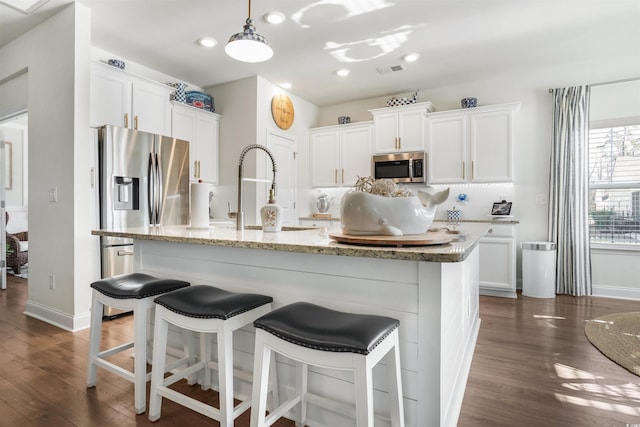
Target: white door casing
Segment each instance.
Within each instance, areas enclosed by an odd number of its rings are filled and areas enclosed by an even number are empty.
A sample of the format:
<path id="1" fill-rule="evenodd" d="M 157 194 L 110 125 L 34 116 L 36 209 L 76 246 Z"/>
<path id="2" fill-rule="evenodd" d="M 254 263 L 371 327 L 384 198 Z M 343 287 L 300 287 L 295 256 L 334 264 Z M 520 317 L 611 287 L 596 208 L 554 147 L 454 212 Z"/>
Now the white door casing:
<path id="1" fill-rule="evenodd" d="M 297 168 L 296 156 L 297 150 L 297 141 L 293 136 L 275 131 L 271 129 L 267 129 L 266 142 L 267 147 L 275 157 L 277 170 L 276 177 L 276 203 L 282 207 L 283 219 L 283 225 L 291 226 L 296 225 L 296 208 Z M 271 165 L 269 163 L 266 169 L 269 174 L 271 171 Z M 266 155 L 265 162 L 271 162 Z"/>

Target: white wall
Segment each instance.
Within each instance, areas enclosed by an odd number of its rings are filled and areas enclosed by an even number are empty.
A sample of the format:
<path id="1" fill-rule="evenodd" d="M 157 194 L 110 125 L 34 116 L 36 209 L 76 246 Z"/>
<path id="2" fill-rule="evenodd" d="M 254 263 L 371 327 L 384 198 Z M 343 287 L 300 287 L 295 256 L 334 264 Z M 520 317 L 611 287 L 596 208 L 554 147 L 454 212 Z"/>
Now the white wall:
<path id="1" fill-rule="evenodd" d="M 97 277 L 97 239 L 91 236 L 88 196 L 91 192 L 89 171 L 85 170 L 88 160 L 90 27 L 91 21 L 89 9 L 75 2 L 33 29 L 0 49 L 0 82 L 27 69 L 29 124 L 29 146 L 28 150 L 29 172 L 29 296 L 25 312 L 67 329 L 75 329 L 87 325 L 90 302 L 89 283 Z M 58 203 L 48 202 L 51 187 L 57 187 Z M 50 275 L 55 275 L 55 289 L 49 289 Z"/>
<path id="2" fill-rule="evenodd" d="M 259 76 L 254 76 L 249 78 L 205 88 L 214 98 L 216 105 L 216 112 L 222 115 L 220 127 L 220 167 L 219 184 L 214 190 L 214 217 L 219 218 L 226 218 L 229 203 L 233 212 L 237 211 L 237 195 L 239 159 L 242 149 L 248 145 L 257 143 L 265 145 L 267 129 L 276 130 L 282 134 L 295 137 L 298 145 L 298 189 L 306 189 L 298 192 L 298 198 L 309 187 L 308 174 L 309 157 L 308 144 L 308 128 L 316 126 L 318 115 L 318 108 L 295 95 L 287 92 Z M 271 115 L 271 100 L 273 96 L 283 92 L 290 96 L 295 110 L 294 121 L 290 129 L 284 130 L 277 128 Z M 257 210 L 265 201 L 264 192 L 256 192 L 256 185 L 247 181 L 244 186 L 243 205 L 246 224 L 260 224 L 256 214 Z M 244 166 L 244 176 L 251 178 L 270 178 L 270 171 L 266 171 L 261 161 L 256 162 L 256 149 L 245 157 Z"/>

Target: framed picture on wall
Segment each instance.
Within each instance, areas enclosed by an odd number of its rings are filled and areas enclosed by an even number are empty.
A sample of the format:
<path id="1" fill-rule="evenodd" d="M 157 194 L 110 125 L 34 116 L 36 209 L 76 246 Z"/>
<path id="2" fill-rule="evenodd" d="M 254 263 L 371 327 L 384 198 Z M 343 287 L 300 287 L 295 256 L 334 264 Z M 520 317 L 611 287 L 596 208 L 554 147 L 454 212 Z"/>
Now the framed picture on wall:
<path id="1" fill-rule="evenodd" d="M 492 208 L 491 215 L 495 215 L 504 216 L 510 215 L 512 204 L 512 202 L 508 202 L 504 200 L 503 201 L 494 203 Z"/>

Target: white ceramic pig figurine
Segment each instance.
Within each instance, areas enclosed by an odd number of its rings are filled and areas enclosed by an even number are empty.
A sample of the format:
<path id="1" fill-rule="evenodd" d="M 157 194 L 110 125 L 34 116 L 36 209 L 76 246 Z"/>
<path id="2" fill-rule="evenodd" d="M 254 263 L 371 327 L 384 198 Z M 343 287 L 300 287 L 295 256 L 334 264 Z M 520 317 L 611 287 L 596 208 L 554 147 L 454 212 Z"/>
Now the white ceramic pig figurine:
<path id="1" fill-rule="evenodd" d="M 346 235 L 384 235 L 395 236 L 415 234 L 421 234 L 427 232 L 433 221 L 437 205 L 446 201 L 449 195 L 449 188 L 436 192 L 429 186 L 418 189 L 417 196 L 405 197 L 389 197 L 371 194 L 367 192 L 353 190 L 346 193 L 341 199 L 340 212 L 342 233 Z"/>

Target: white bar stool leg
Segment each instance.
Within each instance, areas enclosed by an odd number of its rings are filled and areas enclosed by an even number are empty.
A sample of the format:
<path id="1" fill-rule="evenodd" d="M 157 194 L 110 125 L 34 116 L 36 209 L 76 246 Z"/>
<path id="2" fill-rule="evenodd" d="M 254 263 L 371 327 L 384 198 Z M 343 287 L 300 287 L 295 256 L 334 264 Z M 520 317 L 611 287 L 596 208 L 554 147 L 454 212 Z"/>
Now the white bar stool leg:
<path id="1" fill-rule="evenodd" d="M 366 356 L 356 356 L 354 362 L 354 375 L 356 395 L 356 423 L 357 427 L 373 427 L 374 425 L 372 368 L 368 363 Z"/>
<path id="2" fill-rule="evenodd" d="M 263 337 L 265 333 L 260 330 L 256 330 L 256 335 L 254 361 L 254 381 L 252 387 L 252 403 L 250 427 L 267 427 L 265 417 L 267 396 L 269 380 L 269 368 L 272 355 L 270 349 L 265 345 Z"/>
<path id="3" fill-rule="evenodd" d="M 90 327 L 89 355 L 88 359 L 87 378 L 87 387 L 93 387 L 96 385 L 97 367 L 94 362 L 98 356 L 100 351 L 101 331 L 103 310 L 104 305 L 97 299 L 95 293 L 98 292 L 94 290 L 93 300 L 91 312 Z"/>
<path id="4" fill-rule="evenodd" d="M 301 362 L 296 362 L 296 387 L 300 395 L 300 399 L 301 399 L 298 411 L 298 419 L 296 423 L 296 427 L 304 427 L 306 422 L 307 412 L 307 405 L 306 396 L 308 384 L 308 364 Z"/>
<path id="5" fill-rule="evenodd" d="M 234 413 L 233 386 L 234 377 L 233 372 L 233 331 L 229 330 L 224 326 L 217 334 L 218 344 L 218 364 L 220 407 L 220 427 L 233 427 L 234 422 L 233 411 Z"/>
<path id="6" fill-rule="evenodd" d="M 153 355 L 154 365 L 154 370 L 152 368 L 149 410 L 149 418 L 152 422 L 157 421 L 160 417 L 161 412 L 162 396 L 157 393 L 158 387 L 163 381 L 166 363 L 166 351 L 168 336 L 168 322 L 162 318 L 158 310 L 156 310 L 155 320 L 154 343 Z"/>
<path id="7" fill-rule="evenodd" d="M 134 310 L 134 389 L 135 397 L 134 401 L 136 413 L 139 414 L 146 412 L 146 384 L 147 374 L 146 370 L 147 358 L 147 317 L 149 306 L 148 301 L 141 300 Z"/>
<path id="8" fill-rule="evenodd" d="M 391 419 L 392 427 L 404 427 L 404 415 L 403 398 L 401 384 L 401 374 L 399 350 L 399 339 L 398 332 L 396 329 L 393 333 L 394 348 L 387 353 L 385 361 L 386 365 L 391 408 Z"/>

